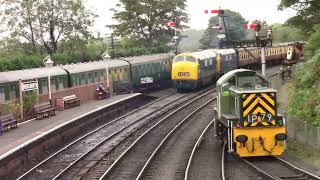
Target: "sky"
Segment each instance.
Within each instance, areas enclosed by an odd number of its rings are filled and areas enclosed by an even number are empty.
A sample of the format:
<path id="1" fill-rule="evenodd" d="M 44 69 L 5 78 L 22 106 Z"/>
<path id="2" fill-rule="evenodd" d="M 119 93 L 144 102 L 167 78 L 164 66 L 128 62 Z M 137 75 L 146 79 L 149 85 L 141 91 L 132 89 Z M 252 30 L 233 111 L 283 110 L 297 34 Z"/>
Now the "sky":
<path id="1" fill-rule="evenodd" d="M 281 0 L 187 0 L 187 13 L 189 14 L 190 20 L 188 26 L 193 29 L 204 29 L 207 27 L 209 18 L 214 15 L 210 14 L 204 14 L 204 10 L 209 10 L 218 9 L 220 5 L 221 9 L 229 9 L 238 12 L 247 20 L 252 20 L 256 19 L 263 20 L 267 21 L 268 24 L 279 23 L 283 23 L 289 18 L 295 15 L 296 13 L 294 10 L 288 9 L 284 11 L 278 11 L 277 7 Z M 116 23 L 112 18 L 113 13 L 109 9 L 114 7 L 119 0 L 87 0 L 86 6 L 96 13 L 100 17 L 96 18 L 94 26 L 92 30 L 95 34 L 96 33 L 100 32 L 102 36 L 108 32 L 108 28 L 105 27 L 105 25 L 110 24 L 114 24 Z"/>

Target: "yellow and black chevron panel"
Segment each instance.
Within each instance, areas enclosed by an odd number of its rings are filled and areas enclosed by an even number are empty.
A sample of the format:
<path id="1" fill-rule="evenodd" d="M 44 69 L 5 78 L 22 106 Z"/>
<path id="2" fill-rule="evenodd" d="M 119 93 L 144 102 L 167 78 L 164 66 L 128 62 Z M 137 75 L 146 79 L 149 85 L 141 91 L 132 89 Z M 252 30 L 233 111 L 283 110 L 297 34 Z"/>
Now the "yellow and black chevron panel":
<path id="1" fill-rule="evenodd" d="M 246 127 L 267 126 L 275 126 L 276 124 L 276 119 L 275 119 L 277 115 L 276 108 L 276 94 L 272 92 L 273 93 L 269 93 L 266 92 L 262 93 L 254 93 L 242 94 L 242 106 L 243 122 L 243 126 Z"/>

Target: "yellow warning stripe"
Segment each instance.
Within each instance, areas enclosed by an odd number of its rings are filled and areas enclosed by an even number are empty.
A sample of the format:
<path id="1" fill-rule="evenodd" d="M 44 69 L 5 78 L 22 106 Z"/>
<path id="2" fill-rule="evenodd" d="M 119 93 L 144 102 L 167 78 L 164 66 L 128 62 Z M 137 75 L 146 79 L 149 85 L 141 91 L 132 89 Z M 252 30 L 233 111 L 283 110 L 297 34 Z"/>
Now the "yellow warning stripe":
<path id="1" fill-rule="evenodd" d="M 243 107 L 244 107 L 257 95 L 255 94 L 251 94 L 243 103 Z"/>
<path id="2" fill-rule="evenodd" d="M 265 108 L 274 116 L 275 114 L 275 112 L 273 108 L 272 108 L 266 103 L 261 99 L 259 98 L 261 101 L 260 102 L 263 106 Z"/>
<path id="3" fill-rule="evenodd" d="M 269 125 L 268 122 L 266 122 L 262 121 L 262 118 L 260 117 L 258 117 L 258 122 L 256 122 L 250 126 L 256 126 L 260 121 L 263 125 L 268 126 Z M 260 113 L 265 114 L 266 113 L 261 107 L 257 107 L 255 111 L 254 110 L 253 114 L 256 114 Z"/>
<path id="4" fill-rule="evenodd" d="M 257 98 L 243 113 L 243 117 L 247 116 L 250 111 L 259 103 L 265 108 L 273 115 L 275 115 L 275 111 L 267 104 L 260 98 Z"/>
<path id="5" fill-rule="evenodd" d="M 266 93 L 261 93 L 261 94 L 268 102 L 274 106 L 275 106 L 275 103 L 273 99 L 269 97 Z"/>

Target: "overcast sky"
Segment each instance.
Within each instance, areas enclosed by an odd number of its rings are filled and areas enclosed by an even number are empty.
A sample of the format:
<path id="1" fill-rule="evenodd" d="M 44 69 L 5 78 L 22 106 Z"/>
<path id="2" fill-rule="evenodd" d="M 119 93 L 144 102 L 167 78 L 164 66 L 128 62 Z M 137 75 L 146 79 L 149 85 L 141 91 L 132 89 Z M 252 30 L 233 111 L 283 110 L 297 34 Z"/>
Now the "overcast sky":
<path id="1" fill-rule="evenodd" d="M 297 13 L 293 10 L 278 11 L 277 7 L 280 1 L 281 0 L 187 0 L 187 12 L 190 18 L 189 26 L 194 29 L 205 29 L 208 24 L 208 19 L 213 15 L 209 14 L 204 14 L 204 10 L 218 9 L 220 5 L 222 9 L 230 9 L 234 11 L 239 12 L 245 19 L 250 20 L 256 19 L 265 20 L 270 24 L 277 23 L 283 23 L 290 17 L 294 16 Z M 87 0 L 86 4 L 88 8 L 89 8 L 99 15 L 95 22 L 93 30 L 95 32 L 101 32 L 103 36 L 107 30 L 104 25 L 116 23 L 112 19 L 112 12 L 109 11 L 110 8 L 115 7 L 117 0 Z"/>

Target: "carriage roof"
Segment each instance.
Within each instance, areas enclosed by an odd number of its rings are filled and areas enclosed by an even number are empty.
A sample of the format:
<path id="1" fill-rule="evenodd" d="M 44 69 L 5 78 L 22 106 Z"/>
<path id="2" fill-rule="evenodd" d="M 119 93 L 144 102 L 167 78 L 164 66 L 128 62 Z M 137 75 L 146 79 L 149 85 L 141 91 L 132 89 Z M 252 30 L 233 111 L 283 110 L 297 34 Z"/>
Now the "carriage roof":
<path id="1" fill-rule="evenodd" d="M 58 65 L 51 68 L 47 68 L 45 67 L 29 69 L 19 70 L 12 71 L 0 72 L 0 83 L 16 82 L 20 80 L 27 80 L 43 78 L 48 77 L 48 75 L 53 76 L 67 75 L 67 71 L 72 74 L 84 72 L 88 72 L 98 70 L 105 69 L 108 62 L 109 68 L 114 68 L 124 66 L 130 66 L 127 62 L 119 58 L 114 60 L 102 61 L 104 60 L 89 62 L 72 64 L 62 65 Z M 160 54 L 148 55 L 129 57 L 123 59 L 127 60 L 133 65 L 137 64 L 141 64 L 149 62 L 155 62 L 165 60 L 170 58 L 174 54 L 168 53 L 164 53 Z"/>

